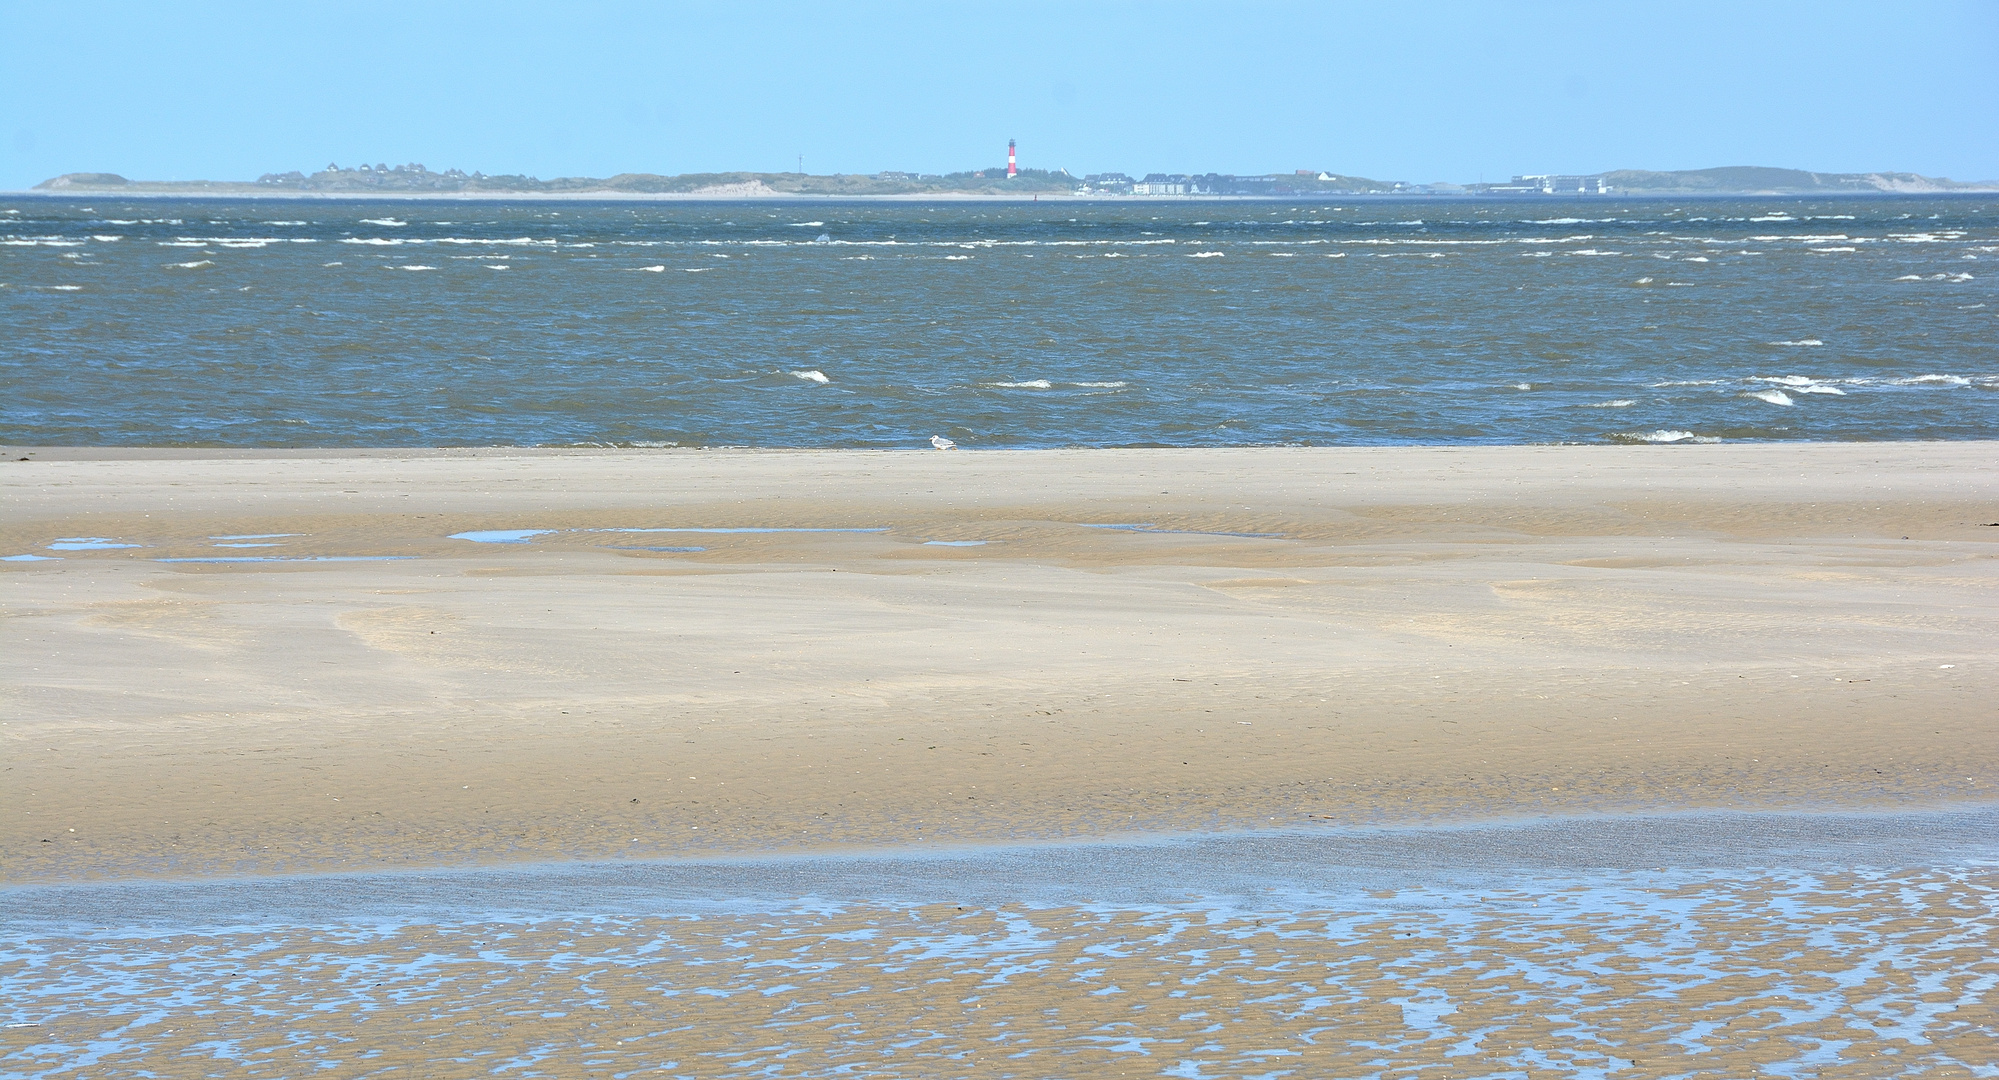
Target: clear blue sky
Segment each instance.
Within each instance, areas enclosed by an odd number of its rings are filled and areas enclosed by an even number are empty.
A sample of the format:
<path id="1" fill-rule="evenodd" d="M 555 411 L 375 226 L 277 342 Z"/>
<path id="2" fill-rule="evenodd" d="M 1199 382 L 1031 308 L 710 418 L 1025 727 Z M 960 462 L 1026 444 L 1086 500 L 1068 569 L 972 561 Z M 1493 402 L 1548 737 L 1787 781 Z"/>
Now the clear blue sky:
<path id="1" fill-rule="evenodd" d="M 1220 2 L 752 3 L 77 3 L 0 0 L 0 188 L 18 189 L 66 171 L 109 171 L 144 179 L 247 179 L 268 171 L 380 162 L 550 175 L 793 169 L 802 153 L 807 171 L 948 170 L 996 164 L 1014 136 L 1025 165 L 1089 172 L 1329 170 L 1383 179 L 1469 181 L 1532 172 L 1766 164 L 1828 171 L 1907 170 L 1965 180 L 1999 178 L 1999 2 L 1627 3 L 1240 3 Z"/>

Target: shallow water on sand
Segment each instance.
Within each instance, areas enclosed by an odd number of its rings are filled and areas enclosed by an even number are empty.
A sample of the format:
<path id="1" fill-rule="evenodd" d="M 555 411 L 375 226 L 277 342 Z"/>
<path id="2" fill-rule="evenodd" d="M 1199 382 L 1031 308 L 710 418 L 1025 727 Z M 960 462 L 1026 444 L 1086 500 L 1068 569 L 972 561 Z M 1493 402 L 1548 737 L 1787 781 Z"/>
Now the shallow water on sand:
<path id="1" fill-rule="evenodd" d="M 1999 974 L 1999 809 L 1881 815 L 1697 815 L 881 855 L 9 890 L 0 955 L 0 1076 L 378 1075 L 424 1062 L 457 1075 L 892 1076 L 1989 1076 Z"/>
<path id="2" fill-rule="evenodd" d="M 204 446 L 647 445 L 925 448 L 939 434 L 964 447 L 1951 439 L 1999 437 L 1999 204 L 1989 196 L 1898 198 L 1382 200 L 1346 204 L 1122 202 L 1059 205 L 446 203 L 308 202 L 14 198 L 0 203 L 0 444 Z"/>

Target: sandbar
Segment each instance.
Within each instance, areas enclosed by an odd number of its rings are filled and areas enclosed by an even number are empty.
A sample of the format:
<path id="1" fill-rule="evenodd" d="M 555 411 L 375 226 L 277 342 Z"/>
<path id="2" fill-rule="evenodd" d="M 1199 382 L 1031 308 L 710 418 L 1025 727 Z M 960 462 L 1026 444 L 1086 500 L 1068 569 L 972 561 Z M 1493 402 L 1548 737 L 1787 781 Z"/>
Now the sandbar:
<path id="1" fill-rule="evenodd" d="M 1990 803 L 1999 793 L 1993 702 L 1999 700 L 1999 442 L 1679 446 L 970 451 L 538 450 L 216 452 L 10 448 L 0 464 L 4 708 L 0 880 L 14 884 L 873 849 L 1687 810 L 1889 809 Z"/>

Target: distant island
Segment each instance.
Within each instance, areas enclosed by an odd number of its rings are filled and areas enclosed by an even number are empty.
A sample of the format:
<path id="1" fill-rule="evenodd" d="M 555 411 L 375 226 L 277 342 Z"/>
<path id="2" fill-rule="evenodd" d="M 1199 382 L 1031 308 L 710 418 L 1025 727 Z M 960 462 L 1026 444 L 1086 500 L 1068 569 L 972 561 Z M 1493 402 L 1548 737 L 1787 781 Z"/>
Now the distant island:
<path id="1" fill-rule="evenodd" d="M 870 174 L 736 172 L 679 174 L 624 173 L 606 178 L 563 177 L 546 180 L 519 174 L 493 175 L 452 169 L 437 173 L 415 163 L 400 165 L 329 166 L 316 172 L 268 173 L 254 181 L 134 181 L 113 173 L 68 173 L 37 184 L 33 191 L 62 194 L 261 196 L 523 196 L 669 198 L 926 198 L 1153 197 L 1319 198 L 1345 196 L 1414 195 L 1504 197 L 1567 195 L 1691 196 L 1890 194 L 1999 192 L 1999 181 L 1961 182 L 1904 172 L 1830 173 L 1748 166 L 1672 171 L 1620 170 L 1588 175 L 1516 175 L 1506 182 L 1464 184 L 1385 181 L 1315 170 L 1259 175 L 1152 173 L 1139 178 L 1117 172 L 1076 176 L 1064 171 L 1025 169 L 1010 177 L 1005 166 L 940 174 L 887 171 Z"/>

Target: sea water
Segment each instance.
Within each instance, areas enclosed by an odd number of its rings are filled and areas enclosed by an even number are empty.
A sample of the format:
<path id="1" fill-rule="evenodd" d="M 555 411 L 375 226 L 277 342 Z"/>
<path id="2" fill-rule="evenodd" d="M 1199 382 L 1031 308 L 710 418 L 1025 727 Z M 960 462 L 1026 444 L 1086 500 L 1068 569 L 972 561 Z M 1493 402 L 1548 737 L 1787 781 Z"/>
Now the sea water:
<path id="1" fill-rule="evenodd" d="M 921 447 L 940 434 L 966 448 L 1999 438 L 1999 200 L 1985 195 L 1874 198 L 1368 200 L 1330 203 L 1123 201 L 1068 203 L 775 202 L 701 203 L 259 201 L 14 197 L 0 202 L 0 443 L 228 446 L 509 445 Z"/>

